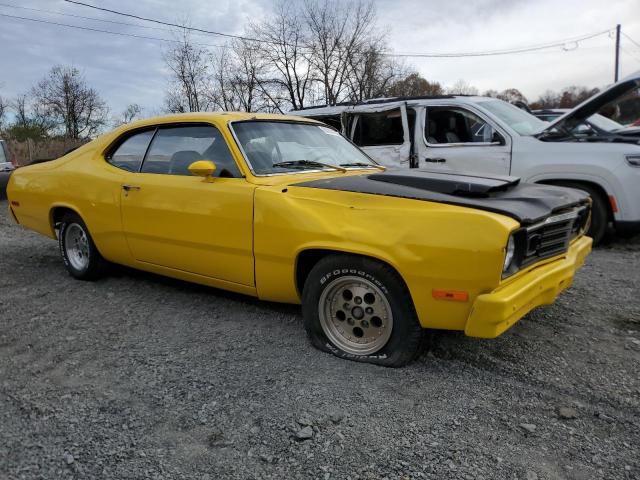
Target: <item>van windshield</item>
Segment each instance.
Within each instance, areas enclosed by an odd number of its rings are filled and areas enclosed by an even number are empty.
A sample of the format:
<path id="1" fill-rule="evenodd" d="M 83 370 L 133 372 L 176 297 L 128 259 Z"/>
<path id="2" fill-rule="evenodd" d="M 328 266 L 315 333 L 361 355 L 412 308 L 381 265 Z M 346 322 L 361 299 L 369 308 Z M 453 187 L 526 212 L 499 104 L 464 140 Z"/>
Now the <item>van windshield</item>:
<path id="1" fill-rule="evenodd" d="M 539 133 L 546 128 L 548 124 L 529 113 L 515 106 L 501 100 L 488 100 L 480 102 L 480 105 L 497 117 L 505 123 L 520 135 L 529 136 Z"/>

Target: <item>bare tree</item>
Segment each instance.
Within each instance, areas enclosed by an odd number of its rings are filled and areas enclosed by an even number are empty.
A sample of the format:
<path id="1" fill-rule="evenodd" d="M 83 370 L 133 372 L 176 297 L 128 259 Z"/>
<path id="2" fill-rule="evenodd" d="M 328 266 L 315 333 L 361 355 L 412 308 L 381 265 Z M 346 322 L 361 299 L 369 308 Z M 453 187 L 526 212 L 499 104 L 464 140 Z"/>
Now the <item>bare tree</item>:
<path id="1" fill-rule="evenodd" d="M 545 91 L 535 102 L 531 103 L 530 108 L 534 109 L 557 108 L 572 108 L 593 95 L 598 93 L 599 89 L 595 88 L 591 89 L 581 86 L 570 86 L 563 88 L 560 92 L 556 92 L 549 90 Z"/>
<path id="2" fill-rule="evenodd" d="M 4 123 L 5 116 L 9 106 L 7 101 L 1 96 L 0 97 L 0 129 L 3 127 Z"/>
<path id="3" fill-rule="evenodd" d="M 164 54 L 165 63 L 171 72 L 170 86 L 165 99 L 166 109 L 170 112 L 184 112 L 205 111 L 210 108 L 210 71 L 211 59 L 208 50 L 192 44 L 188 29 L 184 28 L 178 41 L 168 50 Z"/>
<path id="4" fill-rule="evenodd" d="M 454 95 L 478 95 L 479 93 L 478 89 L 462 79 L 460 79 L 455 83 L 446 89 L 447 94 Z"/>
<path id="5" fill-rule="evenodd" d="M 263 58 L 273 69 L 260 84 L 278 87 L 283 90 L 288 101 L 293 109 L 300 109 L 304 107 L 307 96 L 311 87 L 313 71 L 310 65 L 308 52 L 305 47 L 305 32 L 303 28 L 303 15 L 296 3 L 290 0 L 280 0 L 276 5 L 274 15 L 262 22 L 251 26 L 252 35 L 259 38 L 263 41 L 257 46 Z M 273 94 L 279 96 L 278 92 Z"/>
<path id="6" fill-rule="evenodd" d="M 384 52 L 386 48 L 382 40 L 377 40 L 365 45 L 363 50 L 353 52 L 349 60 L 350 71 L 347 77 L 347 84 L 349 92 L 349 98 L 353 101 L 359 101 L 384 96 L 392 83 L 403 75 L 403 65 L 394 61 L 389 57 L 385 56 Z"/>
<path id="7" fill-rule="evenodd" d="M 18 126 L 24 127 L 29 125 L 31 123 L 31 119 L 28 110 L 27 98 L 28 98 L 27 94 L 22 94 L 15 98 L 16 99 L 12 102 L 12 106 L 15 114 L 15 119 L 14 124 Z"/>
<path id="8" fill-rule="evenodd" d="M 432 96 L 443 95 L 445 92 L 441 85 L 437 82 L 430 82 L 421 76 L 418 72 L 413 72 L 408 75 L 394 82 L 390 85 L 386 92 L 388 96 L 408 97 L 411 96 Z"/>
<path id="9" fill-rule="evenodd" d="M 119 117 L 116 117 L 113 122 L 115 128 L 116 127 L 130 123 L 138 118 L 141 114 L 143 109 L 140 105 L 136 103 L 132 103 L 127 106 L 122 112 Z"/>
<path id="10" fill-rule="evenodd" d="M 93 136 L 106 122 L 108 109 L 105 103 L 94 89 L 88 87 L 82 73 L 75 67 L 58 65 L 53 67 L 47 76 L 39 82 L 31 91 L 36 111 L 42 112 L 42 116 L 48 119 L 68 137 L 76 139 Z"/>
<path id="11" fill-rule="evenodd" d="M 306 47 L 309 51 L 309 58 L 310 66 L 314 71 L 317 81 L 321 84 L 326 103 L 333 106 L 344 97 L 349 75 L 352 73 L 351 67 L 353 58 L 357 52 L 364 52 L 375 31 L 376 15 L 373 1 L 355 0 L 351 2 L 341 2 L 337 0 L 306 0 L 304 4 L 304 13 L 307 32 Z"/>

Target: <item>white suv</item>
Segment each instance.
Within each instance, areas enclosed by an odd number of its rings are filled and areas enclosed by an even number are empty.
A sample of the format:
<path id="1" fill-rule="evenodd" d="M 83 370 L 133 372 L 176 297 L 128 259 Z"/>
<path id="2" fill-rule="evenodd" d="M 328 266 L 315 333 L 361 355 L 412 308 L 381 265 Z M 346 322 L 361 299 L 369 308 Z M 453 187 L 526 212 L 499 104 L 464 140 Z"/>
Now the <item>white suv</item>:
<path id="1" fill-rule="evenodd" d="M 640 230 L 640 137 L 614 135 L 573 135 L 572 130 L 590 116 L 620 98 L 637 98 L 640 109 L 640 71 L 596 95 L 551 123 L 544 122 L 532 115 L 506 102 L 494 98 L 474 96 L 454 96 L 378 99 L 357 104 L 308 108 L 290 113 L 320 120 L 336 127 L 374 159 L 385 166 L 424 168 L 434 171 L 473 172 L 487 176 L 496 175 L 518 176 L 525 182 L 555 184 L 587 190 L 593 200 L 592 225 L 589 232 L 596 242 L 601 240 L 610 221 L 618 230 Z"/>

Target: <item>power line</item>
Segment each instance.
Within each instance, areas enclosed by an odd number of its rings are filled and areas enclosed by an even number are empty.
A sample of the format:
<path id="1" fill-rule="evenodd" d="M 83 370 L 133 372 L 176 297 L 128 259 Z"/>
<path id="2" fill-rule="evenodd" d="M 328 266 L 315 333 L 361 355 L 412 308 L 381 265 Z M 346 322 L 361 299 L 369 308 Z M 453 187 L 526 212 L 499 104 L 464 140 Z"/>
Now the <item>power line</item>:
<path id="1" fill-rule="evenodd" d="M 560 40 L 550 43 L 507 49 L 488 51 L 467 52 L 445 53 L 383 53 L 387 56 L 404 57 L 438 58 L 473 57 L 490 56 L 503 55 L 523 53 L 559 47 L 565 47 L 569 44 L 576 43 L 575 47 L 567 50 L 573 50 L 577 48 L 579 42 L 609 33 L 611 29 L 563 40 Z"/>
<path id="2" fill-rule="evenodd" d="M 603 31 L 577 37 L 573 37 L 549 43 L 508 49 L 490 51 L 435 53 L 382 53 L 386 56 L 402 57 L 447 58 L 490 56 L 529 53 L 557 47 L 565 47 L 571 43 L 577 44 L 572 50 L 578 48 L 578 42 L 611 32 L 609 28 Z M 0 14 L 4 17 L 41 23 L 82 30 L 142 39 L 173 43 L 181 43 L 177 40 L 134 34 L 81 26 L 26 17 L 6 14 Z M 119 22 L 51 11 L 18 6 L 0 3 L 0 6 L 12 7 L 57 14 L 124 25 L 170 31 L 169 29 L 164 29 L 123 22 Z M 218 34 L 231 37 L 259 41 L 254 39 L 198 29 L 193 27 L 184 27 L 166 22 L 156 21 L 164 24 L 208 34 Z M 195 45 L 218 48 L 229 48 L 228 45 L 207 44 L 194 42 Z M 76 3 L 111 12 L 111 10 L 93 6 L 72 0 L 64 0 L 70 3 Z M 118 12 L 120 14 L 155 22 L 156 20 Z"/>
<path id="3" fill-rule="evenodd" d="M 140 16 L 115 10 L 105 8 L 74 0 L 64 0 L 66 2 L 83 6 L 110 13 L 145 21 L 188 30 L 214 35 L 223 36 L 229 38 L 233 38 L 247 41 L 251 41 L 263 43 L 272 43 L 280 45 L 280 42 L 266 41 L 254 38 L 238 35 L 229 34 L 193 27 L 189 27 L 182 25 L 150 18 Z"/>
<path id="4" fill-rule="evenodd" d="M 0 3 L 0 7 L 5 7 L 24 10 L 71 17 L 76 18 L 106 23 L 150 29 L 162 31 L 173 32 L 174 30 L 166 28 L 156 27 L 138 24 L 134 23 L 114 21 L 114 20 L 101 19 L 94 17 L 83 16 L 69 13 L 43 9 Z"/>
<path id="5" fill-rule="evenodd" d="M 640 63 L 640 58 L 632 53 L 633 52 L 629 51 L 623 47 L 621 45 L 621 51 L 626 54 L 630 57 L 634 59 L 636 61 Z"/>
<path id="6" fill-rule="evenodd" d="M 585 35 L 568 39 L 555 41 L 554 43 L 509 49 L 481 52 L 441 53 L 382 53 L 386 56 L 399 57 L 415 57 L 436 58 L 489 56 L 515 54 L 566 46 L 567 43 L 576 43 L 577 49 L 577 42 L 589 39 L 608 33 L 612 30 L 608 29 L 603 31 L 592 34 Z M 228 37 L 250 41 L 280 45 L 284 45 L 284 43 L 275 41 L 262 40 L 255 38 L 218 32 L 194 27 L 190 27 L 160 20 L 97 6 L 76 0 L 65 0 L 65 2 L 83 6 L 110 13 L 150 22 L 184 29 L 197 32 Z"/>
<path id="7" fill-rule="evenodd" d="M 182 43 L 182 41 L 157 37 L 153 37 L 135 34 L 105 30 L 68 24 L 26 17 L 16 16 L 0 13 L 0 16 L 10 18 L 35 22 L 71 28 L 88 31 L 104 33 L 115 35 L 130 37 L 141 39 L 160 41 L 174 43 Z M 195 44 L 203 46 L 221 48 L 230 48 L 229 46 L 225 45 L 194 43 Z"/>
<path id="8" fill-rule="evenodd" d="M 640 43 L 637 42 L 631 37 L 625 33 L 623 32 L 621 32 L 624 37 L 625 37 L 634 44 L 638 47 L 640 47 Z"/>

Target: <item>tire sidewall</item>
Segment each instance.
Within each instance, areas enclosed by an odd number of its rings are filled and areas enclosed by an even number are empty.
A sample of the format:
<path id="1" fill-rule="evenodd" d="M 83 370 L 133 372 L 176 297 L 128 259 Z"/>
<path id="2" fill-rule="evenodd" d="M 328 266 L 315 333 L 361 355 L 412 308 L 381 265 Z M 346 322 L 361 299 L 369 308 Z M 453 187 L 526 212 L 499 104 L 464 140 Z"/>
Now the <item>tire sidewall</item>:
<path id="1" fill-rule="evenodd" d="M 80 279 L 85 279 L 94 275 L 99 260 L 96 256 L 97 252 L 95 246 L 87 228 L 83 221 L 77 215 L 67 215 L 61 220 L 58 236 L 58 242 L 61 256 L 64 264 L 69 273 L 74 277 Z M 84 232 L 88 239 L 89 259 L 87 266 L 83 269 L 78 269 L 73 266 L 68 257 L 66 246 L 66 233 L 68 228 L 74 224 L 78 225 Z"/>
<path id="2" fill-rule="evenodd" d="M 603 203 L 601 196 L 593 192 L 586 192 L 591 195 L 592 201 L 592 213 L 591 224 L 587 234 L 593 238 L 595 244 L 599 244 L 602 240 L 606 232 L 608 221 L 606 208 Z"/>
<path id="3" fill-rule="evenodd" d="M 374 262 L 364 262 L 360 265 L 336 265 L 340 261 L 326 262 L 321 261 L 312 271 L 307 279 L 303 293 L 303 315 L 307 333 L 314 346 L 324 351 L 332 353 L 338 357 L 356 361 L 392 366 L 398 363 L 404 352 L 406 339 L 415 333 L 417 318 L 413 305 L 402 285 L 398 285 L 396 279 L 390 278 L 387 272 Z M 385 296 L 390 305 L 393 318 L 392 332 L 388 341 L 381 349 L 374 353 L 365 355 L 359 355 L 346 352 L 332 343 L 323 330 L 319 316 L 319 303 L 323 290 L 335 280 L 346 276 L 363 278 L 374 284 Z"/>

